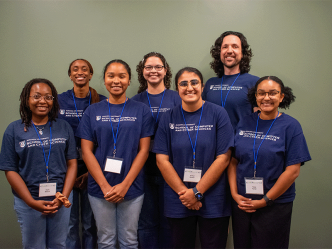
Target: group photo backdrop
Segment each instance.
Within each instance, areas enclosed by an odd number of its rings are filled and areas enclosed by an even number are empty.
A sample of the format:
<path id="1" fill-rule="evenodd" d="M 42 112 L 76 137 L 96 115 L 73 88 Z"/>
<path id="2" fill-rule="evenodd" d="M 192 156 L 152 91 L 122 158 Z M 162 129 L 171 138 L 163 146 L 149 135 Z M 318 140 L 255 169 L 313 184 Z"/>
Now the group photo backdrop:
<path id="1" fill-rule="evenodd" d="M 290 239 L 290 248 L 332 248 L 331 179 L 332 175 L 331 130 L 332 117 L 330 68 L 332 64 L 332 14 L 332 1 L 258 0 L 167 0 L 118 0 L 101 1 L 97 0 L 37 1 L 0 0 L 0 72 L 1 78 L 0 89 L 0 142 L 7 126 L 13 121 L 19 119 L 19 97 L 24 85 L 33 78 L 45 78 L 51 80 L 59 94 L 73 87 L 67 73 L 70 62 L 78 58 L 84 58 L 92 64 L 95 72 L 89 85 L 104 95 L 108 95 L 103 83 L 102 71 L 107 62 L 114 59 L 122 59 L 130 65 L 132 72 L 132 80 L 127 92 L 128 97 L 134 96 L 138 89 L 136 66 L 146 53 L 157 51 L 164 55 L 171 68 L 174 77 L 177 71 L 186 66 L 196 67 L 203 73 L 204 82 L 215 75 L 209 64 L 212 60 L 209 49 L 223 32 L 231 30 L 243 33 L 246 37 L 254 55 L 252 59 L 250 73 L 260 77 L 270 75 L 278 76 L 285 84 L 293 89 L 296 100 L 285 112 L 298 120 L 302 126 L 312 159 L 302 167 L 300 175 L 296 181 L 297 194 L 294 203 Z M 22 248 L 20 229 L 13 207 L 13 195 L 4 173 L 0 171 L 0 248 Z M 227 248 L 233 248 L 231 230 Z M 175 89 L 173 80 L 171 89 Z"/>

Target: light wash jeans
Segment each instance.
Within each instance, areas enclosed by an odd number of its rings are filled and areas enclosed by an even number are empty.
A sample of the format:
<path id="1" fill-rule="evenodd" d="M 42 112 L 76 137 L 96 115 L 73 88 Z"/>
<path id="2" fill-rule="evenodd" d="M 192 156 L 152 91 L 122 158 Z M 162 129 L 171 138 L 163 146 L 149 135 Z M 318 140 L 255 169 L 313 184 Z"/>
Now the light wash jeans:
<path id="1" fill-rule="evenodd" d="M 87 189 L 80 190 L 82 189 L 73 188 L 72 192 L 73 194 L 73 199 L 69 225 L 69 231 L 66 242 L 66 249 L 74 249 L 79 248 L 88 249 L 95 248 L 97 243 L 97 230 L 91 207 L 89 202 Z M 80 237 L 80 224 L 81 222 L 82 236 L 82 240 Z"/>
<path id="2" fill-rule="evenodd" d="M 116 248 L 117 244 L 122 248 L 138 248 L 137 233 L 138 225 L 138 221 L 142 205 L 143 204 L 144 194 L 142 195 L 130 200 L 124 200 L 120 203 L 117 204 L 109 202 L 104 199 L 99 198 L 89 195 L 89 199 L 91 207 L 93 211 L 97 226 L 98 246 L 99 249 L 106 248 Z"/>
<path id="3" fill-rule="evenodd" d="M 20 225 L 22 237 L 23 248 L 32 248 L 36 249 L 39 248 L 43 249 L 47 248 L 50 249 L 55 248 L 57 249 L 66 247 L 66 239 L 68 232 L 69 219 L 70 215 L 71 207 L 66 209 L 63 205 L 55 214 L 44 215 L 40 212 L 31 208 L 21 199 L 15 196 L 14 197 L 14 209 L 17 215 L 18 221 Z M 72 201 L 72 193 L 68 198 L 71 203 Z"/>

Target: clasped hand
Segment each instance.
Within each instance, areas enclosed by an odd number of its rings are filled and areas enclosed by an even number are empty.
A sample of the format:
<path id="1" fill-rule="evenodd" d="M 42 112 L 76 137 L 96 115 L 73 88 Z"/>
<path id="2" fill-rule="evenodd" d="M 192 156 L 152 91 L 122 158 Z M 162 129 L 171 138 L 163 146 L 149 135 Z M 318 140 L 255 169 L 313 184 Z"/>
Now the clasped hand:
<path id="1" fill-rule="evenodd" d="M 124 196 L 125 196 L 129 188 L 127 187 L 122 183 L 118 184 L 113 186 L 114 187 L 110 186 L 110 188 L 106 191 L 106 194 L 104 194 L 104 198 L 109 202 L 116 203 L 118 203 L 124 200 Z"/>
<path id="2" fill-rule="evenodd" d="M 192 189 L 186 189 L 184 190 L 183 190 L 178 193 L 180 201 L 181 201 L 183 205 L 187 207 L 189 209 L 194 210 L 198 210 L 202 207 L 202 203 L 196 199 L 195 195 Z"/>
<path id="3" fill-rule="evenodd" d="M 239 209 L 240 209 L 248 213 L 251 213 L 256 212 L 257 209 L 261 208 L 266 206 L 266 203 L 264 199 L 260 200 L 254 200 L 250 199 L 238 194 L 239 195 L 233 196 L 233 199 L 237 202 Z"/>

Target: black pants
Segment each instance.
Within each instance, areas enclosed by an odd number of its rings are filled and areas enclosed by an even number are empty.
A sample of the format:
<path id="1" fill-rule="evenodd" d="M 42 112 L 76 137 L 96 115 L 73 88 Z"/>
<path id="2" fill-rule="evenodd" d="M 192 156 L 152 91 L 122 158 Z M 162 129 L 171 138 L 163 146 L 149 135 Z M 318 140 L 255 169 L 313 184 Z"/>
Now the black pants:
<path id="1" fill-rule="evenodd" d="M 201 244 L 201 248 L 225 248 L 227 240 L 228 234 L 229 217 L 213 218 L 205 218 L 198 216 L 191 216 L 184 218 L 168 218 L 171 227 L 172 241 L 175 248 L 195 248 L 196 233 L 197 223 L 199 228 L 199 233 Z"/>
<path id="2" fill-rule="evenodd" d="M 287 203 L 274 203 L 273 206 L 261 208 L 252 213 L 247 213 L 238 208 L 237 204 L 233 199 L 232 206 L 232 222 L 233 230 L 234 248 L 288 248 L 291 220 L 293 202 Z"/>

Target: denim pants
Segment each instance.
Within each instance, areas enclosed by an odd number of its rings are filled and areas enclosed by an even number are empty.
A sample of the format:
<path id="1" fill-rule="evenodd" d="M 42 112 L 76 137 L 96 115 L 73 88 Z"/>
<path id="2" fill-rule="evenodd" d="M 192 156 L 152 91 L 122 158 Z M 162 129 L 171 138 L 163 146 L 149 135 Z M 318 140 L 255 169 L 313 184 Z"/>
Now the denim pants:
<path id="1" fill-rule="evenodd" d="M 87 189 L 82 190 L 74 187 L 72 191 L 73 195 L 73 199 L 69 225 L 69 231 L 66 242 L 66 248 L 69 249 L 81 248 L 86 249 L 95 248 L 97 243 L 97 230 L 91 207 L 89 201 L 88 196 Z M 80 222 L 81 220 L 82 236 L 82 242 L 80 236 Z"/>
<path id="2" fill-rule="evenodd" d="M 21 199 L 15 196 L 14 197 L 14 209 L 16 212 L 18 220 L 21 229 L 22 239 L 23 248 L 45 249 L 46 248 L 50 249 L 55 248 L 57 249 L 66 247 L 66 239 L 68 231 L 69 220 L 71 208 L 65 208 L 63 205 L 55 214 L 44 215 L 40 212 L 30 207 Z M 72 201 L 72 193 L 68 198 L 71 203 Z"/>
<path id="3" fill-rule="evenodd" d="M 137 233 L 138 225 L 138 221 L 142 205 L 143 204 L 144 194 L 142 195 L 130 200 L 124 200 L 119 203 L 112 203 L 100 198 L 89 195 L 89 199 L 90 203 L 96 222 L 97 227 L 98 245 L 98 249 L 107 248 L 116 248 L 117 244 L 122 248 L 138 248 Z"/>
<path id="4" fill-rule="evenodd" d="M 139 248 L 145 249 L 152 248 L 150 249 L 161 248 L 171 248 L 172 244 L 170 239 L 171 235 L 171 232 L 168 220 L 164 215 L 164 180 L 162 176 L 155 176 L 145 175 L 144 189 L 145 191 L 144 200 L 139 220 L 138 227 L 138 234 Z"/>

